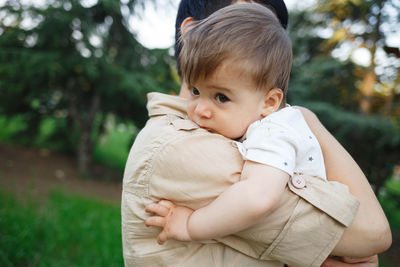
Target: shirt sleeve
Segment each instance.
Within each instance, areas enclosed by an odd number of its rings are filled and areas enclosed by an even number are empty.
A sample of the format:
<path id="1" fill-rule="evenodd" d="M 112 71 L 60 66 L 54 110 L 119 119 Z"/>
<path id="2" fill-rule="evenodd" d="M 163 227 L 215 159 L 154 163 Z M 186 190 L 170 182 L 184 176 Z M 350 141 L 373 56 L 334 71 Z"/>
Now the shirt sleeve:
<path id="1" fill-rule="evenodd" d="M 292 129 L 277 119 L 272 119 L 266 118 L 261 121 L 257 121 L 251 125 L 246 133 L 246 139 L 241 143 L 237 143 L 238 148 L 244 159 L 275 167 L 287 173 L 292 177 L 296 164 L 297 142 L 297 135 L 292 130 Z"/>

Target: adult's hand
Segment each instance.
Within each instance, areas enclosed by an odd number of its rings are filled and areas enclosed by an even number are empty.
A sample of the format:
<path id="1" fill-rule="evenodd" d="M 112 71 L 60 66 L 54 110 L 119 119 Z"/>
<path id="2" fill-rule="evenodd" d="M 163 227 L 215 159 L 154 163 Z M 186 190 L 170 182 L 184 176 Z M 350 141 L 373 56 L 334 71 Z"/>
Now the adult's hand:
<path id="1" fill-rule="evenodd" d="M 333 258 L 329 258 L 320 266 L 323 267 L 378 267 L 379 265 L 378 261 L 378 257 L 379 256 L 375 255 L 370 257 L 364 258 L 354 258 L 344 257 L 339 259 Z"/>

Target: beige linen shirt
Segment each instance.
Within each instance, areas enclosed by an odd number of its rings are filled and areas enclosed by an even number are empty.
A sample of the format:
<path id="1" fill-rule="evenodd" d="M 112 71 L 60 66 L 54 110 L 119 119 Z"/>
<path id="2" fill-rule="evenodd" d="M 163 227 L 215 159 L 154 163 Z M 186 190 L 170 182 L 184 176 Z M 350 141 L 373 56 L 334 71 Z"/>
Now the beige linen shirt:
<path id="1" fill-rule="evenodd" d="M 124 261 L 127 266 L 281 266 L 285 263 L 295 266 L 319 266 L 328 256 L 339 240 L 346 226 L 350 224 L 358 208 L 358 201 L 349 194 L 347 187 L 338 183 L 329 183 L 322 179 L 304 176 L 307 186 L 302 189 L 298 189 L 289 184 L 278 206 L 272 213 L 255 223 L 253 227 L 234 235 L 218 239 L 199 242 L 182 242 L 171 240 L 160 246 L 155 240 L 161 229 L 154 227 L 146 227 L 144 221 L 150 215 L 145 212 L 145 205 L 164 199 L 168 199 L 178 204 L 197 209 L 208 204 L 231 185 L 239 180 L 243 162 L 241 156 L 232 141 L 219 135 L 210 133 L 200 128 L 186 116 L 186 100 L 175 96 L 164 95 L 159 93 L 149 93 L 148 98 L 148 109 L 150 118 L 146 125 L 138 135 L 130 152 L 124 175 L 122 199 L 122 229 Z"/>

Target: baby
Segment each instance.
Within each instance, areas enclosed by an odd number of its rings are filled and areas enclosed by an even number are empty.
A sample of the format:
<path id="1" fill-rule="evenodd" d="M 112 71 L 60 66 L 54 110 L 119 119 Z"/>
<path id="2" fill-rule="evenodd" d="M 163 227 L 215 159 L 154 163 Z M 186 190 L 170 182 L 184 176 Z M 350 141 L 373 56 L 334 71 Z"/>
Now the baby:
<path id="1" fill-rule="evenodd" d="M 292 52 L 290 40 L 285 30 L 271 11 L 257 4 L 239 4 L 224 8 L 203 20 L 184 24 L 182 28 L 182 38 L 183 46 L 180 57 L 183 79 L 187 83 L 190 93 L 187 110 L 188 116 L 203 129 L 233 139 L 245 161 L 241 176 L 241 181 L 233 185 L 210 204 L 195 211 L 185 207 L 176 208 L 171 202 L 165 201 L 147 206 L 146 211 L 158 214 L 145 220 L 148 226 L 157 226 L 165 228 L 157 238 L 160 244 L 171 238 L 182 241 L 213 239 L 235 233 L 252 226 L 259 219 L 275 209 L 288 183 L 297 188 L 307 188 L 306 181 L 296 174 L 303 174 L 321 179 L 326 179 L 325 167 L 322 152 L 318 142 L 299 111 L 286 104 L 286 95 L 292 60 Z"/>

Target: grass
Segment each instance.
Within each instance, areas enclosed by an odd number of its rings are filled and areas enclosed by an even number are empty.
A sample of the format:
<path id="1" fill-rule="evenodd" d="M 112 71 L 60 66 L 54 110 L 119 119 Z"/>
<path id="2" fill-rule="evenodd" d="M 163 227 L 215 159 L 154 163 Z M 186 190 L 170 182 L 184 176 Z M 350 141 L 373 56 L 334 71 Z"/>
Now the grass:
<path id="1" fill-rule="evenodd" d="M 0 262 L 2 267 L 16 266 L 123 266 L 120 219 L 120 207 L 75 195 L 71 195 L 58 191 L 53 191 L 45 203 L 40 203 L 28 197 L 26 201 L 19 201 L 14 196 L 0 191 Z"/>

